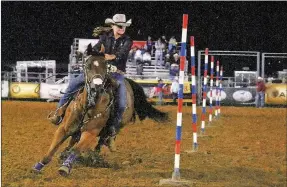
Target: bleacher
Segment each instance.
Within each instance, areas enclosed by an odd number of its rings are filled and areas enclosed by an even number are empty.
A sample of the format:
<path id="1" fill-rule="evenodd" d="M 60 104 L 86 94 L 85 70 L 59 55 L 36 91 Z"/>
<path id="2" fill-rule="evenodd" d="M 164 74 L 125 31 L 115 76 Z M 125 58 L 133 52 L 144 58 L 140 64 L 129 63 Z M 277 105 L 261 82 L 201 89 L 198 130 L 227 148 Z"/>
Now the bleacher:
<path id="1" fill-rule="evenodd" d="M 127 64 L 126 71 L 126 77 L 134 79 L 153 79 L 153 80 L 157 78 L 158 77 L 164 79 L 169 79 L 169 70 L 167 69 L 160 69 L 155 67 L 157 66 L 143 66 L 143 75 L 137 75 L 136 67 L 138 66 L 134 65 L 131 65 Z"/>

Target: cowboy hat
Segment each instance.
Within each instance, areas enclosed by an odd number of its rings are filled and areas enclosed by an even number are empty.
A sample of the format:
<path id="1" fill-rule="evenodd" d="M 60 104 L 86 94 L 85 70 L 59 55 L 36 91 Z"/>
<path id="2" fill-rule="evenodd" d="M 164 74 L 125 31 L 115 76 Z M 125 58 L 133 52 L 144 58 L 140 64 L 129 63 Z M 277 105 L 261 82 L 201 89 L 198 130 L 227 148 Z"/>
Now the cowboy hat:
<path id="1" fill-rule="evenodd" d="M 262 77 L 258 77 L 258 80 L 263 80 L 263 78 Z"/>
<path id="2" fill-rule="evenodd" d="M 131 19 L 127 21 L 126 22 L 126 18 L 125 14 L 115 14 L 111 20 L 111 18 L 107 18 L 105 21 L 105 24 L 112 25 L 116 25 L 129 27 L 130 26 L 132 22 L 131 23 Z"/>

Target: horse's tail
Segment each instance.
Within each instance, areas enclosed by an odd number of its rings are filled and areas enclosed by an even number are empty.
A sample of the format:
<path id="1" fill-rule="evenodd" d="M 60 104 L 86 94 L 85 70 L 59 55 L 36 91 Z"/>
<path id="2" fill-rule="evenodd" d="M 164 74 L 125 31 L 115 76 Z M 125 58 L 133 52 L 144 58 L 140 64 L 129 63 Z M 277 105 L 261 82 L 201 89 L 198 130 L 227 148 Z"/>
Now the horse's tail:
<path id="1" fill-rule="evenodd" d="M 155 108 L 146 100 L 146 96 L 142 87 L 137 83 L 130 79 L 126 78 L 126 79 L 129 83 L 130 84 L 134 94 L 134 104 L 135 110 L 140 120 L 144 120 L 147 117 L 160 122 L 168 120 L 168 114 L 164 112 L 162 112 Z"/>

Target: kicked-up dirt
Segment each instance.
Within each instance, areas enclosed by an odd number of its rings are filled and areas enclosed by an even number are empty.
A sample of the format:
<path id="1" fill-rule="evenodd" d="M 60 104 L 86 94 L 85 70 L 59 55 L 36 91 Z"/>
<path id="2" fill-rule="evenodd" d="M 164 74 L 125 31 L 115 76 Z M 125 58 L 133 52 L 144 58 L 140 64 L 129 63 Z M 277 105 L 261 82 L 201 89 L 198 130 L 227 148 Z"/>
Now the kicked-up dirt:
<path id="1" fill-rule="evenodd" d="M 157 187 L 161 179 L 170 179 L 174 168 L 175 132 L 176 126 L 177 106 L 161 106 L 157 108 L 170 114 L 171 122 L 163 124 L 147 119 L 141 122 L 137 120 L 135 124 L 129 124 L 122 129 L 116 140 L 117 146 L 117 152 L 111 153 L 105 146 L 100 154 L 102 163 L 90 167 L 79 164 L 74 165 L 71 174 L 67 177 L 60 176 L 57 171 L 61 164 L 58 158 L 59 154 L 67 144 L 66 142 L 56 154 L 53 160 L 38 174 L 31 172 L 32 168 L 41 158 L 48 149 L 54 133 L 57 128 L 50 123 L 46 118 L 49 112 L 55 109 L 56 103 L 17 101 L 2 101 L 2 139 L 1 159 L 2 163 L 2 187 Z M 192 149 L 192 132 L 191 107 L 186 105 L 183 109 L 183 118 L 180 163 L 180 177 L 191 182 L 188 186 L 203 187 L 215 186 L 230 187 L 286 187 L 286 108 L 267 108 L 259 109 L 252 107 L 221 107 L 221 118 L 212 121 L 211 128 L 207 125 L 204 137 L 198 137 L 199 150 L 191 154 L 184 151 Z M 198 130 L 200 130 L 200 121 L 201 107 L 198 107 Z"/>

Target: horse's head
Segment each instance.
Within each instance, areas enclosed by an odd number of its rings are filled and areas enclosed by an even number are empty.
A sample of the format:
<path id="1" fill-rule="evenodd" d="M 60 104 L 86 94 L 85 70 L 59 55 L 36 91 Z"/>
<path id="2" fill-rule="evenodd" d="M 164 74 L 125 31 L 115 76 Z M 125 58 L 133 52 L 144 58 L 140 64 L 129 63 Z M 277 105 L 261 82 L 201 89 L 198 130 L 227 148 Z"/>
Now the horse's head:
<path id="1" fill-rule="evenodd" d="M 85 81 L 86 88 L 88 95 L 89 104 L 90 106 L 94 106 L 97 99 L 105 90 L 106 83 L 108 78 L 107 77 L 107 64 L 105 59 L 104 54 L 98 53 L 100 54 L 89 56 L 88 55 L 87 60 L 84 61 Z"/>
<path id="2" fill-rule="evenodd" d="M 86 82 L 92 90 L 101 91 L 104 89 L 104 85 L 106 80 L 107 68 L 107 64 L 106 62 L 103 54 L 97 54 L 99 55 L 94 56 L 96 55 L 89 56 L 85 62 L 85 72 Z"/>

